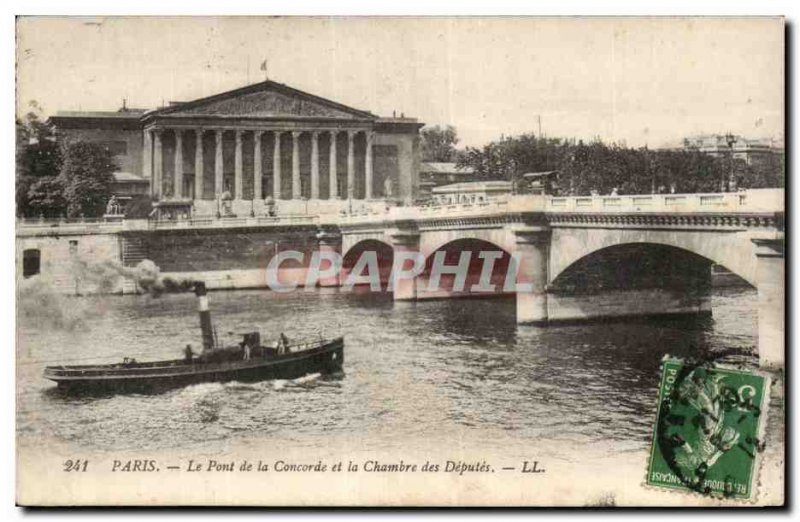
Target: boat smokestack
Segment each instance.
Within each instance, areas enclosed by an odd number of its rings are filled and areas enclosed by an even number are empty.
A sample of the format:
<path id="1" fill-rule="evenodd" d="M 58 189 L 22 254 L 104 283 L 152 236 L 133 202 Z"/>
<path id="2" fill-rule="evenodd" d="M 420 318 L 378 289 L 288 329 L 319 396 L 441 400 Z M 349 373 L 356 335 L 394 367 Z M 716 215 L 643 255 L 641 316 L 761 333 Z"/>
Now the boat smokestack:
<path id="1" fill-rule="evenodd" d="M 210 350 L 214 348 L 214 338 L 208 302 L 206 287 L 204 282 L 195 282 L 195 293 L 198 299 L 198 309 L 200 320 L 200 324 L 202 336 L 202 341 L 204 350 Z"/>

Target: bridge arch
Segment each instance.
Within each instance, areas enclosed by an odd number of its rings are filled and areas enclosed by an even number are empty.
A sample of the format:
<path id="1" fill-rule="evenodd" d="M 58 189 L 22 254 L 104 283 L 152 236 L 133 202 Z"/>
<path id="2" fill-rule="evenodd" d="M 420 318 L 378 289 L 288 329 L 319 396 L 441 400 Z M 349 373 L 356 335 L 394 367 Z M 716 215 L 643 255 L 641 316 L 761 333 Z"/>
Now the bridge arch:
<path id="1" fill-rule="evenodd" d="M 464 283 L 463 289 L 453 288 L 457 277 L 453 274 L 442 274 L 436 290 L 430 290 L 428 297 L 460 297 L 475 296 L 488 297 L 509 294 L 514 292 L 505 292 L 503 288 L 511 259 L 511 255 L 508 250 L 497 244 L 488 240 L 469 237 L 451 240 L 437 246 L 432 250 L 426 249 L 423 253 L 425 257 L 425 269 L 421 276 L 420 297 L 425 298 L 436 258 L 439 253 L 444 265 L 448 267 L 458 267 L 462 253 L 470 252 L 469 262 Z M 481 278 L 484 274 L 484 267 L 486 267 L 488 279 L 483 282 L 483 288 L 472 291 L 473 285 L 481 285 Z M 481 252 L 490 252 L 489 259 L 481 256 Z M 493 269 L 488 272 L 489 265 Z"/>
<path id="2" fill-rule="evenodd" d="M 350 247 L 342 256 L 342 267 L 343 275 L 345 278 L 356 265 L 360 257 L 366 252 L 375 252 L 378 264 L 379 273 L 380 273 L 381 286 L 385 289 L 390 277 L 394 255 L 392 246 L 386 242 L 376 239 L 362 239 Z"/>
<path id="3" fill-rule="evenodd" d="M 701 231 L 694 231 L 636 230 L 578 229 L 554 229 L 551 243 L 548 282 L 552 283 L 566 270 L 580 260 L 605 249 L 626 245 L 658 245 L 664 247 L 670 247 L 696 255 L 710 262 L 724 267 L 754 287 L 757 287 L 756 278 L 757 259 L 749 235 L 735 232 L 727 233 L 709 233 Z"/>
<path id="4" fill-rule="evenodd" d="M 565 292 L 570 295 L 593 294 L 602 291 L 657 289 L 679 291 L 685 295 L 706 296 L 711 286 L 711 267 L 713 261 L 691 251 L 670 245 L 650 243 L 627 243 L 607 247 L 593 252 L 575 261 L 555 277 L 549 285 L 550 291 L 558 293 Z"/>
<path id="5" fill-rule="evenodd" d="M 499 226 L 491 228 L 481 228 L 461 230 L 426 230 L 421 233 L 420 242 L 420 251 L 425 255 L 426 259 L 449 244 L 459 241 L 469 240 L 472 241 L 481 241 L 498 248 L 507 253 L 513 252 L 515 245 L 515 237 L 512 231 L 507 227 Z"/>

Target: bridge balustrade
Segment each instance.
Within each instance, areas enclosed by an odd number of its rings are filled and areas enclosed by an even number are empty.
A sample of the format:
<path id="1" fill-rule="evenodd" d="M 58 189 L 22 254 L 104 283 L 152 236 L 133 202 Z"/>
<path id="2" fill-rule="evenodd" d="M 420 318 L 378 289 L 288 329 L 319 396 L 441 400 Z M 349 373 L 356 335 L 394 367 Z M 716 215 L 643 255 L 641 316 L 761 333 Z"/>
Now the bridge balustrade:
<path id="1" fill-rule="evenodd" d="M 682 213 L 724 212 L 783 211 L 784 205 L 784 189 L 755 189 L 736 193 L 717 193 L 646 195 L 590 196 L 548 197 L 545 211 L 564 212 L 657 212 Z"/>
<path id="2" fill-rule="evenodd" d="M 349 214 L 295 215 L 215 218 L 210 216 L 164 221 L 141 219 L 136 220 L 70 219 L 18 219 L 17 224 L 17 235 L 45 235 L 55 233 L 73 234 L 112 233 L 126 231 L 165 230 L 206 228 L 228 228 L 256 226 L 305 225 L 354 225 L 399 220 L 418 220 L 433 217 L 445 217 L 452 218 L 524 212 L 649 213 L 775 212 L 782 212 L 784 207 L 784 189 L 756 189 L 734 193 L 596 196 L 555 197 L 536 195 L 516 195 L 501 199 L 472 203 L 418 206 L 391 207 L 382 211 L 372 210 Z"/>
<path id="3" fill-rule="evenodd" d="M 300 225 L 316 225 L 319 221 L 318 216 L 304 215 L 297 216 L 224 218 L 207 217 L 173 220 L 128 219 L 111 221 L 95 220 L 39 220 L 21 219 L 17 221 L 16 232 L 18 236 L 32 236 L 58 234 L 104 234 L 131 231 L 226 228 L 265 226 Z"/>

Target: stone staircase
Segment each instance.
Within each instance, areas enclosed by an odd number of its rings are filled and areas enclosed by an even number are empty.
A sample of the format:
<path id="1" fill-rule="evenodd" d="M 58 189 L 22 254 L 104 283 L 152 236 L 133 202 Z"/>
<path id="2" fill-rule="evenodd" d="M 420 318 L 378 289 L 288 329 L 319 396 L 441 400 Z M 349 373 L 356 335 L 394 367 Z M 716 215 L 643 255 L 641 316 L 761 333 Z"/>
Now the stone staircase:
<path id="1" fill-rule="evenodd" d="M 142 238 L 134 236 L 126 236 L 122 238 L 122 262 L 124 267 L 129 268 L 133 268 L 139 263 L 147 258 L 147 248 Z M 141 292 L 136 282 L 128 278 L 123 279 L 122 294 L 133 294 Z"/>

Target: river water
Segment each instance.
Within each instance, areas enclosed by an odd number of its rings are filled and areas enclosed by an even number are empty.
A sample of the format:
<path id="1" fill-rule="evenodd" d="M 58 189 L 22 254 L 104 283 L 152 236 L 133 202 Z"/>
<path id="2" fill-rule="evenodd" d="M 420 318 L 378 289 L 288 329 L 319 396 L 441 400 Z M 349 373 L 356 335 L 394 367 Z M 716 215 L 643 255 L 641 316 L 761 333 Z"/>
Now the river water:
<path id="1" fill-rule="evenodd" d="M 64 398 L 40 374 L 47 363 L 115 362 L 132 355 L 140 361 L 180 357 L 186 343 L 200 344 L 194 295 L 61 298 L 41 306 L 41 312 L 20 306 L 18 321 L 17 428 L 20 445 L 50 440 L 94 450 L 166 450 L 172 448 L 216 452 L 228 447 L 279 443 L 312 450 L 349 441 L 366 450 L 389 451 L 417 444 L 471 444 L 513 455 L 528 455 L 532 442 L 550 458 L 575 458 L 576 447 L 600 454 L 641 452 L 650 446 L 661 358 L 664 354 L 689 355 L 699 350 L 754 349 L 756 328 L 755 291 L 729 288 L 713 291 L 713 318 L 651 320 L 541 327 L 515 325 L 515 299 L 457 300 L 395 303 L 387 296 L 348 294 L 322 290 L 279 296 L 261 290 L 210 293 L 213 320 L 221 335 L 259 327 L 268 340 L 283 332 L 291 338 L 324 335 L 345 335 L 345 372 L 337 379 L 196 385 L 159 394 L 85 398 Z M 755 364 L 754 355 L 744 355 L 744 360 Z"/>

